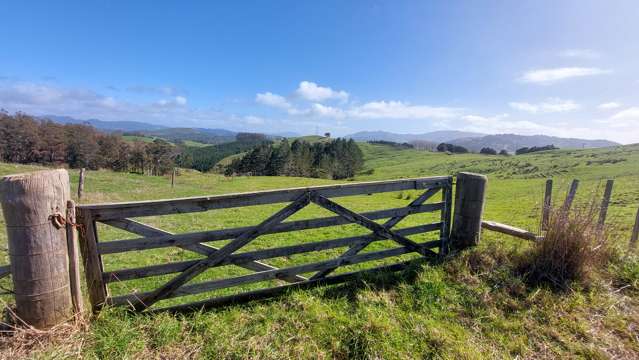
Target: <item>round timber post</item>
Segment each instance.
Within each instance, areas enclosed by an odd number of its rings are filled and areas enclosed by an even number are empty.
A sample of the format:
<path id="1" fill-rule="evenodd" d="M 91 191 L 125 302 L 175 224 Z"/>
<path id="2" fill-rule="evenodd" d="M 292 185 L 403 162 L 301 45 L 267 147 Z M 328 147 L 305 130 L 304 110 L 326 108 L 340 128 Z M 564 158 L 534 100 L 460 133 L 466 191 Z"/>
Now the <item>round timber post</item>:
<path id="1" fill-rule="evenodd" d="M 45 329 L 72 318 L 73 311 L 69 281 L 68 258 L 66 235 L 64 221 L 67 201 L 70 197 L 69 173 L 65 169 L 40 171 L 32 173 L 5 176 L 0 182 L 0 200 L 7 229 L 9 253 L 16 305 L 16 315 L 27 324 L 39 329 Z"/>
<path id="2" fill-rule="evenodd" d="M 451 247 L 455 249 L 463 249 L 468 247 L 477 245 L 480 240 L 482 216 L 485 202 L 485 193 L 487 181 L 486 176 L 478 174 L 461 172 L 457 175 L 456 182 L 454 206 L 454 213 L 450 243 Z"/>

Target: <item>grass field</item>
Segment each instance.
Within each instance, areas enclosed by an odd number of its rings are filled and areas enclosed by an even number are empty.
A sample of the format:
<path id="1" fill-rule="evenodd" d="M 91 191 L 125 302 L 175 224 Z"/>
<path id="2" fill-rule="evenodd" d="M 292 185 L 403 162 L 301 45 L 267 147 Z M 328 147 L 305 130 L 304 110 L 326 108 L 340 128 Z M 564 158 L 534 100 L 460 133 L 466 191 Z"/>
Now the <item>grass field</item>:
<path id="1" fill-rule="evenodd" d="M 543 287 L 527 287 L 513 269 L 516 257 L 530 245 L 486 231 L 480 246 L 441 263 L 425 263 L 401 274 L 385 274 L 349 284 L 294 292 L 279 299 L 181 316 L 165 314 L 150 316 L 133 315 L 119 309 L 106 309 L 84 330 L 36 344 L 30 349 L 20 348 L 7 339 L 2 358 L 28 354 L 35 357 L 142 358 L 323 358 L 586 358 L 639 357 L 639 263 L 635 255 L 610 263 L 610 269 L 594 286 L 558 293 Z M 545 177 L 555 178 L 555 201 L 560 203 L 572 178 L 581 179 L 578 200 L 584 202 L 602 191 L 602 179 L 616 179 L 609 215 L 617 248 L 627 245 L 634 215 L 639 203 L 639 146 L 586 150 L 563 150 L 519 156 L 449 155 L 413 150 L 398 150 L 387 146 L 362 143 L 366 168 L 352 180 L 363 181 L 453 174 L 460 171 L 480 172 L 490 177 L 485 218 L 537 231 Z M 85 203 L 142 200 L 216 194 L 335 183 L 331 180 L 281 177 L 226 177 L 183 170 L 173 190 L 168 178 L 98 171 L 87 173 Z M 282 205 L 212 211 L 204 213 L 144 218 L 146 223 L 177 233 L 257 224 Z M 366 233 L 353 225 L 262 236 L 246 249 L 253 249 L 335 238 Z M 110 255 L 104 257 L 106 271 L 194 258 L 193 254 L 177 248 Z M 339 202 L 354 210 L 368 211 L 405 205 L 418 194 L 413 191 L 342 198 Z M 153 289 L 172 276 L 163 276 L 113 284 L 109 288 L 114 295 Z M 271 265 L 286 266 L 335 257 L 345 248 L 274 259 Z M 229 266 L 206 271 L 197 280 L 243 274 L 249 271 Z M 136 236 L 100 225 L 100 241 L 131 238 Z M 433 221 L 432 214 L 414 215 L 399 223 L 403 227 Z M 0 175 L 32 170 L 36 167 L 0 164 Z M 329 215 L 321 209 L 308 207 L 292 219 Z M 207 298 L 211 293 L 166 301 L 164 304 Z M 387 242 L 376 242 L 367 251 L 392 246 Z M 77 183 L 77 171 L 71 170 L 72 185 Z M 1 232 L 0 241 L 6 248 L 6 234 Z M 411 238 L 421 242 L 431 238 L 419 236 Z M 220 290 L 213 295 L 226 294 L 231 290 Z M 341 271 L 363 267 L 355 265 Z M 1 285 L 10 286 L 6 278 Z M 8 262 L 4 252 L 2 263 Z"/>

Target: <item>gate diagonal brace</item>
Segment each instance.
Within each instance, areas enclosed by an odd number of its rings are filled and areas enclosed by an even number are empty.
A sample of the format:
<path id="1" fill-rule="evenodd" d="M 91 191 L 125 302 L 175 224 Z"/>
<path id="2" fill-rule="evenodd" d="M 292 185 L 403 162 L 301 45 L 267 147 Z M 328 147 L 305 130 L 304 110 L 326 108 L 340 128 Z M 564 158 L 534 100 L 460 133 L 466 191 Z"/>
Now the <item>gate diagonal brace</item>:
<path id="1" fill-rule="evenodd" d="M 320 195 L 315 192 L 311 192 L 310 197 L 312 202 L 343 217 L 353 223 L 355 223 L 367 228 L 379 236 L 394 241 L 403 246 L 426 257 L 438 257 L 437 253 L 425 248 L 411 240 L 392 231 L 387 229 L 383 226 L 334 202 Z"/>
<path id="2" fill-rule="evenodd" d="M 339 256 L 339 258 L 344 258 L 356 255 L 368 246 L 373 240 L 372 238 L 371 240 L 352 245 L 348 250 Z M 438 192 L 442 188 L 431 188 L 410 203 L 407 207 L 416 207 L 422 204 Z M 399 215 L 391 218 L 382 225 L 385 228 L 389 230 L 409 215 L 405 215 Z M 309 280 L 316 280 L 325 277 L 334 271 L 338 267 L 335 267 L 320 271 L 309 278 Z"/>
<path id="3" fill-rule="evenodd" d="M 125 219 L 109 220 L 103 221 L 107 225 L 139 235 L 147 237 L 148 236 L 154 236 L 173 235 L 173 233 L 142 223 L 126 218 Z M 194 252 L 201 255 L 208 256 L 219 250 L 219 248 L 210 245 L 199 243 L 201 244 L 197 244 L 178 246 L 179 248 Z M 236 265 L 249 270 L 258 271 L 276 270 L 278 268 L 260 261 L 250 261 L 248 262 L 244 262 L 234 263 Z M 284 275 L 278 279 L 293 283 L 308 280 L 304 277 L 299 275 Z"/>
<path id="4" fill-rule="evenodd" d="M 309 194 L 307 191 L 297 199 L 258 225 L 237 237 L 229 243 L 210 255 L 206 258 L 193 265 L 177 276 L 142 299 L 138 299 L 137 303 L 133 305 L 135 311 L 143 311 L 158 301 L 166 298 L 172 294 L 183 285 L 197 276 L 209 268 L 221 262 L 228 256 L 240 249 L 262 234 L 303 208 L 310 203 Z"/>

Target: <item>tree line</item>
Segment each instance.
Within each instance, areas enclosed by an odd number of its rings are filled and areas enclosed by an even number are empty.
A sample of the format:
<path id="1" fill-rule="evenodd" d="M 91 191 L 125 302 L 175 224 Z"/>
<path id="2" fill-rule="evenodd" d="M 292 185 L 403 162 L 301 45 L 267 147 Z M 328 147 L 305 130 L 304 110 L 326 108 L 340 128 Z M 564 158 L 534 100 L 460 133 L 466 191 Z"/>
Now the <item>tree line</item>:
<path id="1" fill-rule="evenodd" d="M 296 140 L 289 144 L 288 140 L 284 139 L 277 145 L 270 143 L 263 143 L 257 146 L 243 157 L 233 160 L 225 169 L 225 175 L 248 175 L 285 176 L 292 176 L 341 179 L 352 177 L 362 168 L 364 162 L 362 153 L 355 141 L 338 138 L 327 142 L 317 142 L 312 144 L 301 140 Z"/>
<path id="2" fill-rule="evenodd" d="M 132 172 L 153 175 L 162 175 L 168 173 L 173 167 L 179 151 L 174 145 L 160 139 L 150 142 L 127 142 L 118 134 L 106 134 L 98 131 L 91 126 L 78 124 L 60 124 L 47 120 L 41 120 L 22 113 L 11 115 L 4 111 L 0 111 L 0 161 L 25 164 L 32 163 L 47 165 L 67 164 L 70 168 L 83 168 L 94 169 L 107 168 L 115 171 Z"/>

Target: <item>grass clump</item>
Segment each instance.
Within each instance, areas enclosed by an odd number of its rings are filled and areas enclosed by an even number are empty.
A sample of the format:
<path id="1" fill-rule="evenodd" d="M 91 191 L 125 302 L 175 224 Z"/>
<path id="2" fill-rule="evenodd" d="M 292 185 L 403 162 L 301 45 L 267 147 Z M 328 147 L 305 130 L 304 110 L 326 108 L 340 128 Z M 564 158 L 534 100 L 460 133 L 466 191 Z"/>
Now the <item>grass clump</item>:
<path id="1" fill-rule="evenodd" d="M 599 227 L 597 221 L 598 207 L 590 205 L 590 206 L 570 212 L 563 209 L 556 210 L 551 215 L 544 239 L 535 243 L 528 252 L 524 253 L 520 260 L 519 269 L 528 283 L 534 285 L 546 284 L 557 290 L 565 290 L 575 283 L 584 286 L 589 286 L 595 275 L 603 270 L 608 264 L 612 254 L 607 235 L 603 228 Z"/>

